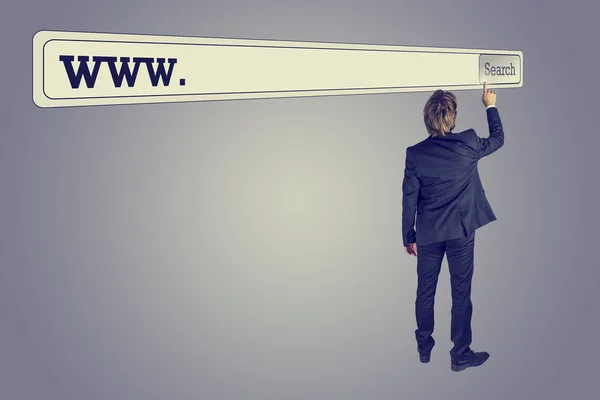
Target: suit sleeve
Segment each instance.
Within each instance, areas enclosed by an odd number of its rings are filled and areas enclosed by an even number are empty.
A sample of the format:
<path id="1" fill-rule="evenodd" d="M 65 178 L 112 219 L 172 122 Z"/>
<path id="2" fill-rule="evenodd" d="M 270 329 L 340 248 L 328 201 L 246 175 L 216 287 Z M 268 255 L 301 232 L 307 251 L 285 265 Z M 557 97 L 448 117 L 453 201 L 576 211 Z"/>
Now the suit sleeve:
<path id="1" fill-rule="evenodd" d="M 498 109 L 495 107 L 489 107 L 486 111 L 489 129 L 489 138 L 482 138 L 476 135 L 479 154 L 479 158 L 481 158 L 491 154 L 503 146 L 504 142 L 504 133 Z"/>
<path id="2" fill-rule="evenodd" d="M 403 193 L 402 208 L 402 226 L 403 242 L 405 247 L 410 243 L 416 243 L 416 233 L 414 228 L 415 222 L 415 215 L 417 210 L 417 206 L 420 188 L 420 180 L 418 167 L 409 148 L 406 149 L 406 160 L 404 176 L 402 188 Z"/>

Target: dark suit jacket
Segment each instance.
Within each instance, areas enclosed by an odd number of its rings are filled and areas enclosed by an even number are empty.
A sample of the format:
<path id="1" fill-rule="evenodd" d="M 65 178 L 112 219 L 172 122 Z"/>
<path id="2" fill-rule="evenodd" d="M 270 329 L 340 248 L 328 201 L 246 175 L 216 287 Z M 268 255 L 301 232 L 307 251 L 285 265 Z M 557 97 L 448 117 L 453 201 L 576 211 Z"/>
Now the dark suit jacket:
<path id="1" fill-rule="evenodd" d="M 403 183 L 402 220 L 402 227 L 404 247 L 410 243 L 423 244 L 447 240 L 463 236 L 496 219 L 495 215 L 486 197 L 478 172 L 478 160 L 494 152 L 504 144 L 504 135 L 499 113 L 496 107 L 491 107 L 486 110 L 490 134 L 488 139 L 479 137 L 473 129 L 437 137 L 431 136 L 406 150 L 406 163 Z M 414 230 L 416 213 L 416 232 Z"/>

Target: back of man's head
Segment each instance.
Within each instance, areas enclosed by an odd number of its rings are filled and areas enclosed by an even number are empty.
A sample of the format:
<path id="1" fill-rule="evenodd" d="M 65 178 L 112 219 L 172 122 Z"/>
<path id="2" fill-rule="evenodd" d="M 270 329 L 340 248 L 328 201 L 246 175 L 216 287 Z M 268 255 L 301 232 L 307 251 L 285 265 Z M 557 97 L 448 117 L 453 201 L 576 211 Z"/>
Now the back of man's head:
<path id="1" fill-rule="evenodd" d="M 424 108 L 424 120 L 428 133 L 433 136 L 442 136 L 448 133 L 454 129 L 457 111 L 457 101 L 456 97 L 453 93 L 441 90 L 441 89 L 434 92 L 428 100 Z"/>

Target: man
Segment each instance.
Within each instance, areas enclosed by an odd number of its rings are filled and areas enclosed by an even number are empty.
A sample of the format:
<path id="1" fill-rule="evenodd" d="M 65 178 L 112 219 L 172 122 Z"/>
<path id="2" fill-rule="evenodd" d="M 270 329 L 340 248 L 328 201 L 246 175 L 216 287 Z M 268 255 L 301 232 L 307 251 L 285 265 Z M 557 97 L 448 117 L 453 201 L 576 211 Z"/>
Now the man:
<path id="1" fill-rule="evenodd" d="M 471 286 L 474 264 L 474 238 L 476 229 L 497 219 L 486 198 L 478 172 L 478 161 L 499 149 L 504 144 L 504 135 L 499 113 L 495 105 L 496 93 L 488 89 L 484 82 L 482 100 L 486 110 L 490 138 L 480 138 L 473 129 L 454 133 L 457 104 L 456 95 L 439 89 L 430 97 L 424 108 L 424 121 L 430 137 L 415 145 L 407 148 L 405 174 L 403 182 L 402 222 L 403 240 L 406 252 L 417 257 L 418 286 L 415 307 L 417 327 L 415 333 L 420 361 L 424 363 L 429 362 L 431 351 L 435 343 L 432 335 L 434 328 L 434 300 L 442 259 L 446 253 L 451 279 L 452 305 L 451 314 L 451 339 L 455 345 L 450 351 L 452 371 L 459 371 L 482 364 L 490 357 L 488 352 L 473 352 L 470 346 L 472 338 L 471 323 L 472 311 Z"/>

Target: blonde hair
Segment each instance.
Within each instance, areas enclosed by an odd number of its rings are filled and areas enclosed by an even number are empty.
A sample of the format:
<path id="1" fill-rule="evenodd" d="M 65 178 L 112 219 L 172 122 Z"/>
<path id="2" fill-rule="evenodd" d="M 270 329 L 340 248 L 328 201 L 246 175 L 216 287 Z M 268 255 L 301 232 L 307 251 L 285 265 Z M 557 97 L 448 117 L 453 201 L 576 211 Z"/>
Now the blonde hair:
<path id="1" fill-rule="evenodd" d="M 442 136 L 448 133 L 454 129 L 457 111 L 457 101 L 456 97 L 453 93 L 439 89 L 434 92 L 428 100 L 424 108 L 424 121 L 428 133 L 433 136 Z"/>

